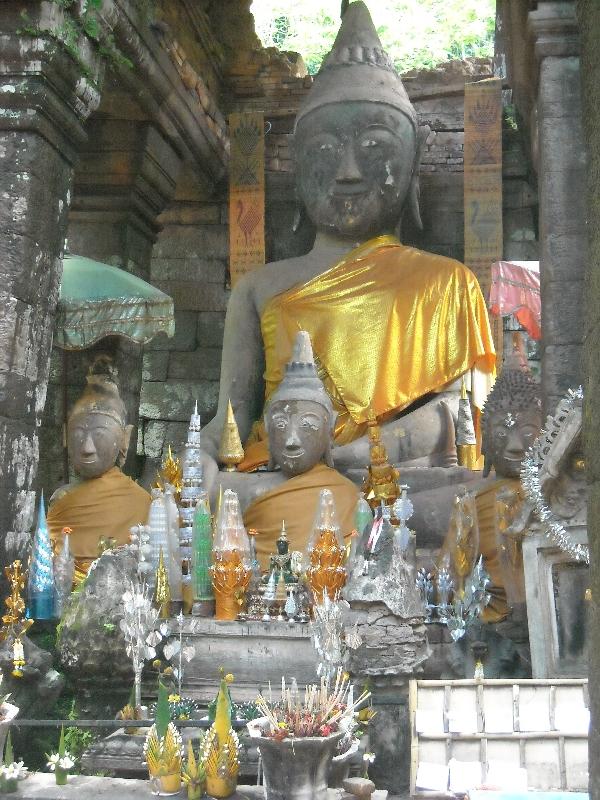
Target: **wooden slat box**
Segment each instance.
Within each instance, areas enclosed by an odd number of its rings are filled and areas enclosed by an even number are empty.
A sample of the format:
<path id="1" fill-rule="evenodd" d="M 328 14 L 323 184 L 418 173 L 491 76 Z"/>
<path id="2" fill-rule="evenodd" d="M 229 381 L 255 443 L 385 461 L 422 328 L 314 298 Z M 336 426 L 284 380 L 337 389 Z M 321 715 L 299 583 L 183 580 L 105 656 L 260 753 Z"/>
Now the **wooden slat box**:
<path id="1" fill-rule="evenodd" d="M 526 785 L 528 789 L 538 791 L 560 790 L 567 791 L 586 791 L 588 786 L 588 738 L 589 716 L 586 680 L 557 679 L 553 680 L 496 680 L 410 681 L 411 746 L 411 795 L 432 795 L 432 791 L 424 792 L 417 789 L 417 772 L 420 765 L 433 765 L 428 769 L 433 776 L 437 768 L 448 766 L 452 758 L 469 764 L 459 764 L 461 771 L 470 771 L 471 789 L 486 783 L 490 764 L 506 765 L 507 772 L 520 768 L 526 770 Z M 440 796 L 448 795 L 442 790 L 443 768 L 434 793 Z"/>

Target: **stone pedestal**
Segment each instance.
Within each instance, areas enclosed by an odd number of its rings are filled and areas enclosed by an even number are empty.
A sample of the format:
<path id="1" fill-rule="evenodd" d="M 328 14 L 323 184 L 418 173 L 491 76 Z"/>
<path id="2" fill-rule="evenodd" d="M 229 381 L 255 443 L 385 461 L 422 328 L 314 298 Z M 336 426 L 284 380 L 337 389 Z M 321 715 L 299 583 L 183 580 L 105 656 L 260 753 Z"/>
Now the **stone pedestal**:
<path id="1" fill-rule="evenodd" d="M 43 28 L 60 26 L 62 7 L 58 4 L 31 2 L 3 3 L 0 25 L 0 71 L 3 77 L 0 92 L 0 248 L 0 301 L 3 309 L 0 318 L 0 434 L 0 527 L 3 532 L 2 564 L 24 554 L 34 515 L 34 484 L 38 459 L 38 429 L 45 400 L 54 316 L 62 268 L 60 257 L 65 235 L 73 166 L 78 148 L 86 141 L 82 123 L 97 106 L 100 96 L 83 74 L 82 65 L 98 81 L 100 69 L 91 49 L 83 47 L 79 64 L 53 39 L 27 36 L 18 32 L 24 25 L 24 14 L 29 26 Z"/>
<path id="2" fill-rule="evenodd" d="M 539 61 L 537 114 L 538 134 L 538 165 L 540 228 L 540 268 L 542 303 L 542 384 L 545 409 L 551 413 L 569 388 L 575 388 L 582 383 L 581 356 L 583 336 L 583 282 L 587 251 L 585 186 L 586 178 L 586 161 L 583 137 L 580 82 L 579 41 L 575 2 L 559 1 L 537 3 L 537 9 L 529 13 L 529 22 L 535 43 L 535 52 Z"/>
<path id="3" fill-rule="evenodd" d="M 235 676 L 231 691 L 234 702 L 254 701 L 260 688 L 268 697 L 269 682 L 275 694 L 279 692 L 282 675 L 287 679 L 295 677 L 299 686 L 303 687 L 316 681 L 317 656 L 310 639 L 310 630 L 308 624 L 282 622 L 240 621 L 219 621 L 214 619 L 186 617 L 183 630 L 185 643 L 196 647 L 195 657 L 184 667 L 183 693 L 204 704 L 213 701 L 217 693 L 221 667 Z"/>
<path id="4" fill-rule="evenodd" d="M 373 708 L 377 713 L 368 726 L 370 750 L 376 753 L 376 760 L 369 768 L 369 775 L 378 787 L 397 793 L 407 791 L 410 777 L 410 725 L 408 701 L 408 680 L 419 673 L 429 654 L 424 617 L 416 615 L 407 619 L 392 613 L 383 601 L 365 603 L 352 600 L 348 621 L 349 625 L 355 624 L 363 641 L 360 647 L 350 653 L 349 669 L 352 681 L 358 689 L 367 683 L 372 694 Z"/>

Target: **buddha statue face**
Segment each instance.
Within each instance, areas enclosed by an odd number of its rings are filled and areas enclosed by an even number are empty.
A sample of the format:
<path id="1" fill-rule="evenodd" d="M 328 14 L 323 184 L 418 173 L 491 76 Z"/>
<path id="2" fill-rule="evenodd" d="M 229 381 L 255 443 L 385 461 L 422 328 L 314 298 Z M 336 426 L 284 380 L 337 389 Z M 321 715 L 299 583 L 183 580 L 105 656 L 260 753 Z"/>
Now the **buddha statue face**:
<path id="1" fill-rule="evenodd" d="M 330 416 L 326 409 L 318 403 L 310 400 L 294 399 L 271 402 L 267 412 L 266 420 L 271 458 L 288 478 L 306 472 L 326 457 L 330 444 Z"/>
<path id="2" fill-rule="evenodd" d="M 519 478 L 521 465 L 527 451 L 540 432 L 542 423 L 541 410 L 533 408 L 512 412 L 504 410 L 493 412 L 485 436 L 492 441 L 486 442 L 486 456 L 494 466 L 497 476 L 509 478 Z"/>
<path id="3" fill-rule="evenodd" d="M 123 427 L 115 418 L 107 414 L 99 412 L 84 412 L 74 415 L 70 418 L 67 431 L 69 458 L 76 474 L 85 480 L 99 477 L 113 467 L 122 456 L 127 452 L 131 430 L 130 426 Z"/>
<path id="4" fill-rule="evenodd" d="M 318 228 L 334 231 L 345 236 L 363 238 L 392 231 L 399 221 L 416 167 L 417 143 L 413 126 L 405 114 L 390 105 L 362 100 L 326 104 L 310 112 L 298 122 L 295 135 L 298 192 L 309 216 Z"/>

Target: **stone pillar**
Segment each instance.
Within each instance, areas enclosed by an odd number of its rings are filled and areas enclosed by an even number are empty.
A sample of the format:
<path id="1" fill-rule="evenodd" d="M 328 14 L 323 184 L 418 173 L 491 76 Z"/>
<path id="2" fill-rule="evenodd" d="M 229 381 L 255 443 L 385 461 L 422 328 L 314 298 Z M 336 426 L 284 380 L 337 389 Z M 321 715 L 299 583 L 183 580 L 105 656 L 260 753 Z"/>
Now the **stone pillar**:
<path id="1" fill-rule="evenodd" d="M 69 250 L 73 253 L 118 266 L 149 281 L 152 249 L 160 228 L 157 218 L 174 194 L 180 163 L 178 154 L 152 124 L 146 121 L 101 117 L 102 108 L 87 124 L 88 141 L 82 150 L 74 178 L 74 187 L 67 234 Z M 110 354 L 118 370 L 121 395 L 126 405 L 129 422 L 135 426 L 124 472 L 138 477 L 136 450 L 142 371 L 142 346 L 121 337 L 108 337 L 85 351 L 67 353 L 66 376 L 61 363 L 66 354 L 57 347 L 53 351 L 49 396 L 41 436 L 43 447 L 40 460 L 40 483 L 51 491 L 68 480 L 61 456 L 65 396 L 70 407 L 83 388 L 87 369 L 96 354 L 101 352 Z M 67 380 L 66 393 L 62 385 Z"/>
<path id="2" fill-rule="evenodd" d="M 376 760 L 368 770 L 378 789 L 386 789 L 395 794 L 408 794 L 410 778 L 411 733 L 409 707 L 409 680 L 422 671 L 423 665 L 429 654 L 426 629 L 423 615 L 406 618 L 393 613 L 384 602 L 370 602 L 350 599 L 349 628 L 355 624 L 363 643 L 355 650 L 351 650 L 348 668 L 355 687 L 355 700 L 366 682 L 372 694 L 372 704 L 376 715 L 368 725 L 369 749 L 376 754 Z"/>
<path id="3" fill-rule="evenodd" d="M 586 259 L 585 198 L 586 163 L 582 129 L 579 52 L 579 41 L 575 1 L 539 1 L 536 10 L 529 13 L 529 24 L 534 37 L 536 54 L 539 62 L 538 85 L 538 167 L 540 222 L 540 260 L 542 307 L 542 385 L 545 410 L 551 413 L 568 388 L 576 387 L 583 381 L 581 364 L 583 333 L 582 313 L 583 301 L 583 282 Z"/>
<path id="4" fill-rule="evenodd" d="M 600 50 L 597 45 L 600 34 L 600 5 L 594 0 L 578 0 L 578 12 L 581 36 L 582 111 L 588 158 L 587 191 L 588 253 L 585 278 L 584 355 L 585 372 L 583 434 L 589 489 L 587 521 L 590 552 L 590 586 L 592 595 L 590 605 L 588 658 L 591 719 L 589 738 L 589 792 L 592 800 L 600 800 L 600 415 L 598 407 L 598 398 L 600 394 L 600 272 L 600 207 L 598 200 L 600 193 L 600 138 L 598 134 L 600 123 Z"/>
<path id="5" fill-rule="evenodd" d="M 0 549 L 0 566 L 25 551 L 33 522 L 35 498 L 33 486 L 38 463 L 38 428 L 45 400 L 53 325 L 62 266 L 60 258 L 66 227 L 73 167 L 77 150 L 86 141 L 82 124 L 98 103 L 99 95 L 83 75 L 82 63 L 78 63 L 54 40 L 17 33 L 25 25 L 45 29 L 59 23 L 62 10 L 57 3 L 3 2 L 0 23 L 0 248 L 0 467 L 0 531 L 3 539 Z M 98 79 L 98 67 L 88 49 L 82 48 L 81 60 Z"/>

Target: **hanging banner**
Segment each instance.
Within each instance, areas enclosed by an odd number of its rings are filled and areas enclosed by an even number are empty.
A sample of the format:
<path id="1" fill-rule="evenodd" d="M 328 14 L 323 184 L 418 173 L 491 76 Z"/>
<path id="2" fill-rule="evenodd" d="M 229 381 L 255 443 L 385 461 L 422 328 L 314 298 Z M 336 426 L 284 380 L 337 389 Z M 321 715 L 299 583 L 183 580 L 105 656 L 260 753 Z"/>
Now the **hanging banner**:
<path id="1" fill-rule="evenodd" d="M 265 160 L 264 121 L 262 112 L 248 112 L 229 115 L 230 144 L 229 215 L 230 258 L 230 271 L 232 287 L 247 272 L 257 265 L 264 264 L 265 258 L 264 212 L 265 200 Z"/>
<path id="2" fill-rule="evenodd" d="M 502 202 L 502 79 L 493 78 L 465 84 L 464 123 L 464 242 L 465 248 L 464 261 L 478 278 L 487 303 L 492 281 L 492 264 L 502 259 L 503 252 Z M 502 317 L 489 317 L 497 355 L 497 369 L 499 373 L 502 360 Z"/>

